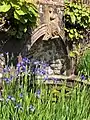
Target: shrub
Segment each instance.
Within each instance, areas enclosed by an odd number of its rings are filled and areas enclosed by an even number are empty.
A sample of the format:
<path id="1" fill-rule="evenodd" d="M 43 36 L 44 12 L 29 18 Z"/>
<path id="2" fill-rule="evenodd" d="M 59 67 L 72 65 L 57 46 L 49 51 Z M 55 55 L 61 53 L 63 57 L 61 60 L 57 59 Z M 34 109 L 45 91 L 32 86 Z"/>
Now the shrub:
<path id="1" fill-rule="evenodd" d="M 66 35 L 68 36 L 69 40 L 75 41 L 81 39 L 85 38 L 84 37 L 83 33 L 87 30 L 85 29 L 90 29 L 90 11 L 88 7 L 83 4 L 79 4 L 78 2 L 74 3 L 75 2 L 66 2 L 65 5 L 65 15 L 64 13 L 65 17 L 65 27 Z"/>
<path id="2" fill-rule="evenodd" d="M 36 22 L 38 14 L 36 6 L 34 4 L 27 2 L 24 0 L 1 0 L 0 3 L 0 31 L 2 31 L 6 32 L 10 35 L 15 37 L 21 39 L 25 32 L 26 34 L 28 27 L 32 27 L 36 25 Z"/>
<path id="3" fill-rule="evenodd" d="M 86 49 L 82 56 L 81 57 L 77 66 L 77 69 L 80 75 L 84 75 L 85 77 L 89 78 L 90 74 L 90 49 Z"/>

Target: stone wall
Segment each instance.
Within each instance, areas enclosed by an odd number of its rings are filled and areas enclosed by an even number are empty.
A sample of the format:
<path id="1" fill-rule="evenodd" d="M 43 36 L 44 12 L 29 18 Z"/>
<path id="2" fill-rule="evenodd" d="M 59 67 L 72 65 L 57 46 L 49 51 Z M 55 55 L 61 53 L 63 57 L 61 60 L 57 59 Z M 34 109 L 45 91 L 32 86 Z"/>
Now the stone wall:
<path id="1" fill-rule="evenodd" d="M 31 56 L 33 56 L 32 60 L 33 59 L 43 61 L 44 61 L 49 64 L 49 68 L 46 69 L 53 71 L 52 72 L 52 74 L 66 74 L 66 69 L 70 69 L 70 61 L 68 57 L 68 54 L 65 43 L 65 37 L 64 35 L 63 40 L 60 36 L 57 38 L 53 38 L 53 39 L 51 38 L 48 40 L 47 41 L 43 40 L 43 36 L 38 39 L 33 45 L 31 48 L 31 38 L 30 36 L 23 41 L 23 39 L 20 41 L 17 40 L 13 38 L 9 38 L 5 33 L 0 33 L 0 42 L 1 42 L 4 41 L 4 42 L 6 41 L 7 42 L 2 45 L 1 43 L 0 43 L 1 45 L 1 49 L 2 47 L 1 51 L 4 52 L 9 52 L 14 54 L 15 60 L 16 62 L 17 56 L 20 52 L 25 58 L 25 56 L 29 58 Z M 59 26 L 62 30 L 63 31 L 64 26 L 63 15 L 63 11 L 64 13 L 63 5 L 61 8 L 58 4 L 58 8 L 57 6 L 54 7 L 56 12 L 54 13 L 58 15 L 60 22 L 59 21 Z M 42 19 L 44 19 L 43 17 L 44 13 L 43 11 L 43 15 L 40 11 L 40 16 L 42 16 L 40 20 L 41 20 L 41 23 L 40 24 L 44 22 Z"/>
<path id="2" fill-rule="evenodd" d="M 49 66 L 48 70 L 51 70 L 52 72 L 52 74 L 66 74 L 67 65 L 69 66 L 67 67 L 70 68 L 69 64 L 70 65 L 68 61 L 68 65 L 67 63 L 68 60 L 69 62 L 68 55 L 68 54 L 64 43 L 62 39 L 60 38 L 56 38 L 58 39 L 53 39 L 46 41 L 42 41 L 42 39 L 39 39 L 33 46 L 29 51 L 29 46 L 30 46 L 28 43 L 28 47 L 27 47 L 29 52 L 26 52 L 27 54 L 23 56 L 27 56 L 29 58 L 31 55 L 32 57 L 32 59 L 36 60 L 43 61 L 49 64 Z"/>

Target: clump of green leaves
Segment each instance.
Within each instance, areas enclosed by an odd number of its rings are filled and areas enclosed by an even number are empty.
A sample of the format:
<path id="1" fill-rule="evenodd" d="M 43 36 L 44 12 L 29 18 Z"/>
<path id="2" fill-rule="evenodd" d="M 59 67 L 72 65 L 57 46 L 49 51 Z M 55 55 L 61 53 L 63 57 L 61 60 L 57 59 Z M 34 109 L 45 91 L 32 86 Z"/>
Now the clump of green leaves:
<path id="1" fill-rule="evenodd" d="M 74 40 L 83 39 L 85 30 L 90 28 L 90 10 L 84 5 L 80 4 L 77 2 L 78 3 L 70 2 L 66 2 L 65 5 L 65 27 L 66 35 L 67 35 L 69 39 L 73 41 Z"/>
<path id="2" fill-rule="evenodd" d="M 29 3 L 24 0 L 1 0 L 0 3 L 0 31 L 3 31 L 8 33 L 9 35 L 14 36 L 17 38 L 21 39 L 23 37 L 24 33 L 28 32 L 27 31 L 27 28 L 30 27 L 32 27 L 36 25 L 36 22 L 38 15 L 37 9 L 35 5 L 31 3 Z"/>
<path id="3" fill-rule="evenodd" d="M 85 50 L 78 63 L 78 67 L 77 68 L 79 69 L 77 69 L 80 75 L 81 75 L 81 74 L 86 76 L 89 77 L 90 75 L 90 49 L 89 48 Z"/>

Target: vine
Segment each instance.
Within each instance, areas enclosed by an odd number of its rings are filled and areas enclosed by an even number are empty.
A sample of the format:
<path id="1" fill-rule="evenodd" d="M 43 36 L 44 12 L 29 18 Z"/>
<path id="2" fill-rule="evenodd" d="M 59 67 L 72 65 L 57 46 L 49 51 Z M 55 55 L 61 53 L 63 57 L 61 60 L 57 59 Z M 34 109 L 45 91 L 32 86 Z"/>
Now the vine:
<path id="1" fill-rule="evenodd" d="M 69 39 L 69 40 L 74 41 L 81 39 L 85 38 L 84 37 L 84 32 L 88 29 L 90 29 L 90 9 L 86 6 L 82 4 L 80 4 L 77 2 L 78 3 L 72 2 L 66 2 L 65 5 L 65 15 L 64 13 L 65 17 L 65 30 L 66 34 Z"/>
<path id="2" fill-rule="evenodd" d="M 84 4 L 82 4 L 78 2 L 67 2 L 66 0 L 65 5 L 65 10 L 64 14 L 65 18 L 65 31 L 67 39 L 70 45 L 69 47 L 70 51 L 70 57 L 74 57 L 75 59 L 75 57 L 80 55 L 80 51 L 79 53 L 81 45 L 81 43 L 80 45 L 81 41 L 85 40 L 84 39 L 86 40 L 88 38 L 87 33 L 89 32 L 90 28 L 90 8 L 89 8 Z"/>

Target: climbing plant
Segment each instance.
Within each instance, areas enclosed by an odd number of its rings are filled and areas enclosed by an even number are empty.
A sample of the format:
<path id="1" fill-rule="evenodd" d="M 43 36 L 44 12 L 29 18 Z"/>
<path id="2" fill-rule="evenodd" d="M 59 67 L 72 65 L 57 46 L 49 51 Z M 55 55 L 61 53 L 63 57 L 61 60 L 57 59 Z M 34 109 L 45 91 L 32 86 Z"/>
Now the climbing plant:
<path id="1" fill-rule="evenodd" d="M 32 27 L 36 25 L 36 21 L 38 16 L 38 12 L 36 7 L 32 2 L 31 4 L 30 0 L 29 1 L 29 3 L 27 0 L 0 0 L 0 31 L 3 31 L 8 33 L 8 35 L 13 36 L 19 39 L 21 39 L 23 36 L 27 31 L 28 27 Z"/>
<path id="2" fill-rule="evenodd" d="M 77 0 L 77 2 L 73 1 L 75 2 L 69 2 L 66 0 L 65 3 L 65 10 L 64 14 L 65 18 L 65 31 L 68 42 L 69 40 L 70 47 L 69 45 L 70 51 L 70 57 L 74 57 L 75 59 L 75 57 L 80 55 L 79 52 L 81 47 L 81 43 L 79 42 L 83 41 L 84 38 L 86 40 L 88 38 L 86 34 L 87 34 L 87 33 L 90 29 L 90 8 L 84 4 L 79 3 Z"/>
<path id="3" fill-rule="evenodd" d="M 76 40 L 83 39 L 84 37 L 84 32 L 88 29 L 90 28 L 90 9 L 86 6 L 82 4 L 77 3 L 79 2 L 74 3 L 76 2 L 66 2 L 65 5 L 65 15 L 64 13 L 65 17 L 65 28 L 66 34 L 69 39 L 70 40 L 74 41 Z"/>

